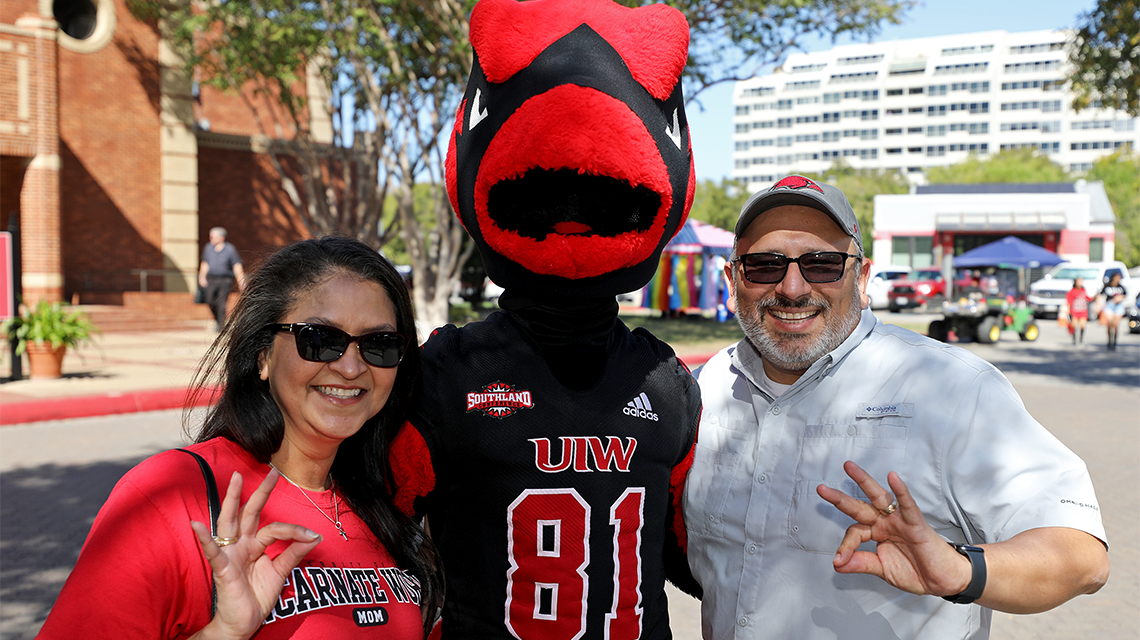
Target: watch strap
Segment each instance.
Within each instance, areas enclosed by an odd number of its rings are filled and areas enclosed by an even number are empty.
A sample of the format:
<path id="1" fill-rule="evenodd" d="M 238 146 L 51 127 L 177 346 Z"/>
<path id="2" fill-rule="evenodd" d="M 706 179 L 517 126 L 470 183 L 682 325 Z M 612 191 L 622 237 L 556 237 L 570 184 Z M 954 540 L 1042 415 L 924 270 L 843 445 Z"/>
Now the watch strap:
<path id="1" fill-rule="evenodd" d="M 974 546 L 950 543 L 953 548 L 970 561 L 972 572 L 971 581 L 964 591 L 956 595 L 950 596 L 943 596 L 943 599 L 956 604 L 970 604 L 982 596 L 986 584 L 987 574 L 984 553 L 984 549 Z"/>

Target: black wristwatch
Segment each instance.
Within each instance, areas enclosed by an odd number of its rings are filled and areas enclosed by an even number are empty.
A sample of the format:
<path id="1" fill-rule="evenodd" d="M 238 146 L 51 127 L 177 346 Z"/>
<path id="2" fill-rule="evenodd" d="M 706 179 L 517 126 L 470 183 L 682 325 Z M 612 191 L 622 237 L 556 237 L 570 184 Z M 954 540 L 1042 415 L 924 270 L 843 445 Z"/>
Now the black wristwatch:
<path id="1" fill-rule="evenodd" d="M 956 595 L 942 597 L 947 601 L 957 604 L 970 604 L 982 596 L 986 584 L 987 574 L 983 548 L 974 546 L 950 543 L 953 548 L 969 560 L 972 568 L 972 576 L 969 584 L 964 591 Z"/>

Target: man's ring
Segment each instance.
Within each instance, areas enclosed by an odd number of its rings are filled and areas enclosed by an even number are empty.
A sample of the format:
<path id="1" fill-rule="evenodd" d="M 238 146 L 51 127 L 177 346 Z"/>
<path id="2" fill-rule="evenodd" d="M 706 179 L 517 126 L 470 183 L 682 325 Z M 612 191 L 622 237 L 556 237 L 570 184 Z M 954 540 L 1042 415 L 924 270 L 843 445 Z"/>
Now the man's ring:
<path id="1" fill-rule="evenodd" d="M 218 547 L 222 547 L 230 545 L 236 543 L 239 539 L 236 537 L 218 537 L 216 536 L 213 538 Z"/>
<path id="2" fill-rule="evenodd" d="M 893 501 L 887 508 L 879 510 L 881 511 L 879 512 L 885 516 L 888 516 L 894 513 L 898 509 L 898 504 L 897 500 Z"/>

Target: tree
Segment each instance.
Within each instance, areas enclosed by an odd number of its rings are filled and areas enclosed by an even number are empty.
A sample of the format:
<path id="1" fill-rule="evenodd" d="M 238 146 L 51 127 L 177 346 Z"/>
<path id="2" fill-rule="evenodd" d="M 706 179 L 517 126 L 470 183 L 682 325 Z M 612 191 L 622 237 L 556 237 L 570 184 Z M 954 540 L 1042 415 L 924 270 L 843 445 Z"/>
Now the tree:
<path id="1" fill-rule="evenodd" d="M 926 175 L 928 182 L 935 184 L 1010 183 L 1047 183 L 1072 182 L 1072 178 L 1062 167 L 1043 155 L 1031 149 L 1020 149 L 1003 151 L 997 154 L 983 157 L 971 155 L 964 161 L 956 164 L 929 168 Z"/>
<path id="2" fill-rule="evenodd" d="M 933 184 L 1005 183 L 1044 183 L 1073 182 L 1076 178 L 1046 157 L 1031 150 L 1022 149 L 1017 151 L 1008 151 L 983 159 L 973 156 L 961 163 L 940 167 L 931 167 L 927 173 L 927 180 Z M 1084 177 L 1089 180 L 1103 181 L 1107 196 L 1116 214 L 1116 252 L 1119 259 L 1130 265 L 1140 264 L 1140 154 L 1119 152 L 1101 157 Z"/>
<path id="3" fill-rule="evenodd" d="M 136 16 L 163 24 L 165 35 L 201 84 L 243 95 L 269 144 L 267 151 L 284 189 L 312 236 L 336 234 L 354 237 L 378 249 L 399 233 L 414 271 L 414 296 L 418 318 L 433 327 L 446 322 L 451 284 L 473 247 L 450 209 L 442 184 L 443 131 L 449 127 L 471 59 L 465 19 L 472 3 L 461 0 L 434 0 L 382 3 L 354 0 L 295 3 L 282 0 L 247 2 L 159 4 L 148 0 L 136 0 L 131 7 Z M 319 140 L 309 126 L 309 110 L 324 110 L 332 116 L 332 140 Z M 309 104 L 313 80 L 320 83 L 326 103 Z M 392 218 L 383 220 L 384 203 L 391 197 L 396 201 Z M 417 193 L 417 180 L 427 187 Z"/>
<path id="4" fill-rule="evenodd" d="M 1095 8 L 1079 17 L 1080 23 L 1069 46 L 1069 55 L 1073 68 L 1070 78 L 1074 94 L 1073 107 L 1075 111 L 1097 106 L 1125 111 L 1133 117 L 1140 117 L 1140 3 L 1136 0 L 1098 0 Z"/>
<path id="5" fill-rule="evenodd" d="M 719 184 L 711 180 L 702 180 L 697 183 L 690 215 L 691 218 L 728 230 L 733 230 L 742 207 L 751 194 L 750 194 L 743 182 L 723 178 Z"/>
<path id="6" fill-rule="evenodd" d="M 873 238 L 874 196 L 878 194 L 895 194 L 909 192 L 909 183 L 904 175 L 898 172 L 872 169 L 856 169 L 840 160 L 821 175 L 806 174 L 806 177 L 831 184 L 839 188 L 849 200 L 856 215 L 867 257 L 873 258 Z"/>
<path id="7" fill-rule="evenodd" d="M 1103 181 L 1106 192 L 1116 214 L 1116 256 L 1130 266 L 1140 265 L 1140 153 L 1118 153 L 1101 157 L 1087 174 L 1086 179 Z"/>
<path id="8" fill-rule="evenodd" d="M 166 36 L 201 83 L 236 92 L 250 91 L 279 108 L 287 122 L 263 122 L 263 134 L 275 141 L 268 149 L 285 189 L 312 234 L 338 233 L 353 236 L 378 247 L 400 234 L 412 265 L 417 316 L 431 327 L 447 321 L 447 300 L 472 245 L 449 205 L 442 186 L 443 148 L 471 61 L 467 20 L 475 0 L 395 0 L 385 3 L 351 0 L 298 3 L 280 1 L 159 4 L 159 0 L 131 0 L 134 14 L 165 25 Z M 750 77 L 765 65 L 776 63 L 807 34 L 836 38 L 844 33 L 872 37 L 884 22 L 897 23 L 913 0 L 672 0 L 691 23 L 691 42 L 686 93 L 689 101 L 710 85 Z M 317 141 L 309 130 L 308 112 L 319 108 L 333 114 L 334 136 L 330 142 Z M 321 81 L 326 104 L 310 104 L 305 72 Z M 397 201 L 394 219 L 386 225 L 380 214 L 389 195 Z M 430 198 L 417 198 L 417 183 L 426 184 Z M 649 4 L 642 0 L 622 0 L 628 5 Z"/>

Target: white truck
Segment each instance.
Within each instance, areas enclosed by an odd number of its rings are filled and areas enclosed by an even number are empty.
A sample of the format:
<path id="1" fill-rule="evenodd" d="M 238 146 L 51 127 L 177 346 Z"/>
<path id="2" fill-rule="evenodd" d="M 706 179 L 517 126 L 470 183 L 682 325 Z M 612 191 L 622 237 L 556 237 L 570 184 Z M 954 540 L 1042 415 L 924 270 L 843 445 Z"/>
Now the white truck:
<path id="1" fill-rule="evenodd" d="M 1072 289 L 1074 278 L 1079 277 L 1083 278 L 1083 286 L 1090 297 L 1095 298 L 1114 273 L 1121 274 L 1121 284 L 1127 290 L 1126 299 L 1131 300 L 1136 294 L 1138 285 L 1130 275 L 1124 263 L 1116 261 L 1104 262 L 1064 262 L 1057 265 L 1041 279 L 1031 284 L 1028 299 L 1029 304 L 1038 317 L 1050 316 L 1055 317 L 1064 303 L 1068 291 Z"/>

